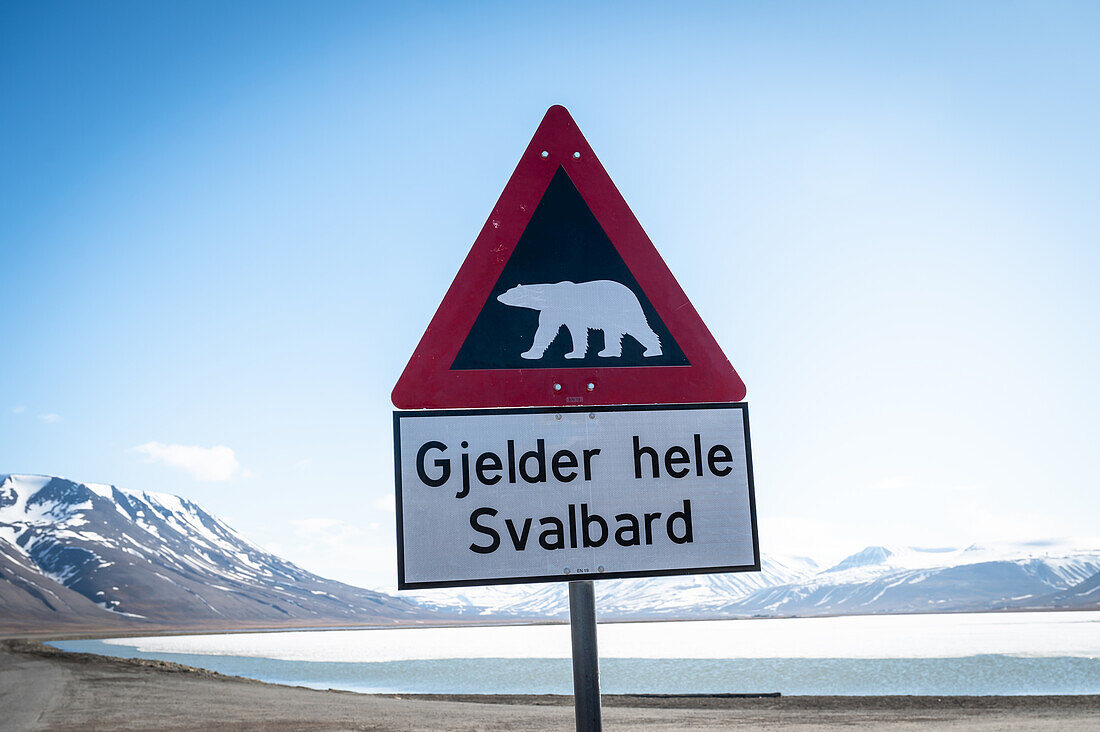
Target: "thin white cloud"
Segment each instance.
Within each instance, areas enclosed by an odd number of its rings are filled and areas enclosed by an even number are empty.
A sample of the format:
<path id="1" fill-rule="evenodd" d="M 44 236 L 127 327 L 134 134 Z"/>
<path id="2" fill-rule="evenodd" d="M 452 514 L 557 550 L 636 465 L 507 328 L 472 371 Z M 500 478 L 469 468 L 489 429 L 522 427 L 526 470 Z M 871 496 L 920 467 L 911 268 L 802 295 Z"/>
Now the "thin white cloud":
<path id="1" fill-rule="evenodd" d="M 291 520 L 293 538 L 298 540 L 300 544 L 296 549 L 296 555 L 302 555 L 302 545 L 308 546 L 311 550 L 340 551 L 357 551 L 370 542 L 371 537 L 359 525 L 346 522 L 342 519 L 317 517 Z"/>
<path id="2" fill-rule="evenodd" d="M 240 465 L 233 450 L 227 446 L 217 445 L 209 448 L 191 445 L 165 444 L 157 442 L 149 442 L 130 449 L 145 456 L 148 462 L 154 462 L 185 470 L 197 480 L 204 481 L 228 481 L 240 472 Z"/>
<path id="3" fill-rule="evenodd" d="M 305 519 L 295 519 L 291 520 L 291 524 L 295 527 L 295 534 L 302 538 L 311 539 L 316 539 L 322 536 L 331 535 L 334 529 L 341 528 L 347 525 L 342 519 L 328 518 L 307 518 Z"/>
<path id="4" fill-rule="evenodd" d="M 47 413 L 45 414 L 40 414 L 39 419 L 43 422 L 51 424 L 61 421 L 62 417 L 60 415 L 53 413 Z"/>
<path id="5" fill-rule="evenodd" d="M 309 517 L 290 520 L 292 531 L 282 533 L 276 542 L 267 542 L 268 548 L 302 567 L 326 577 L 363 587 L 385 586 L 392 590 L 396 583 L 396 544 L 392 529 L 376 522 L 350 523 L 342 519 L 329 517 Z"/>
<path id="6" fill-rule="evenodd" d="M 911 476 L 892 476 L 880 480 L 871 485 L 870 490 L 876 492 L 899 492 L 913 489 L 917 483 Z"/>
<path id="7" fill-rule="evenodd" d="M 23 414 L 26 410 L 26 405 L 16 405 L 11 408 L 11 412 L 14 414 Z"/>
<path id="8" fill-rule="evenodd" d="M 765 555 L 772 553 L 783 555 L 806 556 L 823 565 L 829 565 L 867 546 L 868 536 L 855 534 L 847 527 L 815 517 L 786 515 L 788 516 L 759 516 L 759 528 L 761 553 Z"/>
<path id="9" fill-rule="evenodd" d="M 395 495 L 392 493 L 388 493 L 374 501 L 372 507 L 376 510 L 395 513 L 396 509 L 395 500 Z"/>

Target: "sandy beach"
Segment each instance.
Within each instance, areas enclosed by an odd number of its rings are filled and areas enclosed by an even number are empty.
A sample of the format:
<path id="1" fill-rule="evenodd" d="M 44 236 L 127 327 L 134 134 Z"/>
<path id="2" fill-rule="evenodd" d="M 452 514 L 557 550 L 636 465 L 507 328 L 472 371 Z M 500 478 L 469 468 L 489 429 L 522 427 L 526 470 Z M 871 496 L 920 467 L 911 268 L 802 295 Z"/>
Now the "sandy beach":
<path id="1" fill-rule="evenodd" d="M 63 653 L 31 641 L 9 640 L 0 644 L 0 729 L 7 730 L 190 730 L 563 730 L 573 726 L 572 698 L 568 696 L 369 695 L 273 685 L 165 662 L 113 659 L 85 654 Z M 791 697 L 743 698 L 711 696 L 694 697 L 613 695 L 604 697 L 604 722 L 607 729 L 652 730 L 756 728 L 765 729 L 815 729 L 860 726 L 893 729 L 933 728 L 1055 730 L 1100 728 L 1100 696 L 952 697 Z"/>

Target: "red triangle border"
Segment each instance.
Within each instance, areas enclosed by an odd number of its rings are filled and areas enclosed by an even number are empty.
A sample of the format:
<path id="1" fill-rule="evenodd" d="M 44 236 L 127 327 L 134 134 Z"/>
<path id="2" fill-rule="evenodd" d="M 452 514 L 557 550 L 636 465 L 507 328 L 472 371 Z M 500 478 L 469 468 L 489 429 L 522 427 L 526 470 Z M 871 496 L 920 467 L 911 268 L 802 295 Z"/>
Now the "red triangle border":
<path id="1" fill-rule="evenodd" d="M 430 409 L 734 402 L 743 400 L 747 389 L 684 293 L 566 109 L 555 104 L 547 112 L 393 390 L 391 399 L 398 409 Z M 564 169 L 689 361 L 689 366 L 544 368 L 450 371 L 450 367 L 559 166 Z"/>

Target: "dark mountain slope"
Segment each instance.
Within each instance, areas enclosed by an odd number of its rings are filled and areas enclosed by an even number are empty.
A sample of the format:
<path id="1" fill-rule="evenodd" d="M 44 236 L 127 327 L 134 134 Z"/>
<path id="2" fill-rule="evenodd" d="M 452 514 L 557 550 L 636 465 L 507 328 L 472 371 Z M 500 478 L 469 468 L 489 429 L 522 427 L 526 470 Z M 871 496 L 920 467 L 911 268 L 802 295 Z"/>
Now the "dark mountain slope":
<path id="1" fill-rule="evenodd" d="M 112 486 L 78 483 L 61 478 L 11 475 L 0 477 L 0 581 L 0 628 L 99 625 L 127 627 L 156 626 L 188 627 L 295 626 L 345 624 L 384 624 L 431 619 L 440 616 L 403 599 L 326 580 L 262 550 L 196 504 L 172 495 L 124 491 Z"/>

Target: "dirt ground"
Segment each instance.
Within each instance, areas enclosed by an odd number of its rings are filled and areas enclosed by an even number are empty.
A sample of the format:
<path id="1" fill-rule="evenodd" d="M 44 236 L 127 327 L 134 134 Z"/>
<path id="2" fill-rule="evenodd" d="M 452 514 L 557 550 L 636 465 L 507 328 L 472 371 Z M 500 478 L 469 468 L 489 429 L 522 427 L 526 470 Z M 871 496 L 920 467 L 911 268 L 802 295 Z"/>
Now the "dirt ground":
<path id="1" fill-rule="evenodd" d="M 562 730 L 574 727 L 571 696 L 370 695 L 272 685 L 165 662 L 111 659 L 85 654 L 68 654 L 24 640 L 0 643 L 0 730 L 536 730 Z M 645 696 L 617 695 L 603 697 L 603 721 L 607 730 L 781 729 L 785 730 L 872 727 L 876 729 L 1071 730 L 1100 729 L 1100 696 L 960 697 L 800 697 Z"/>

